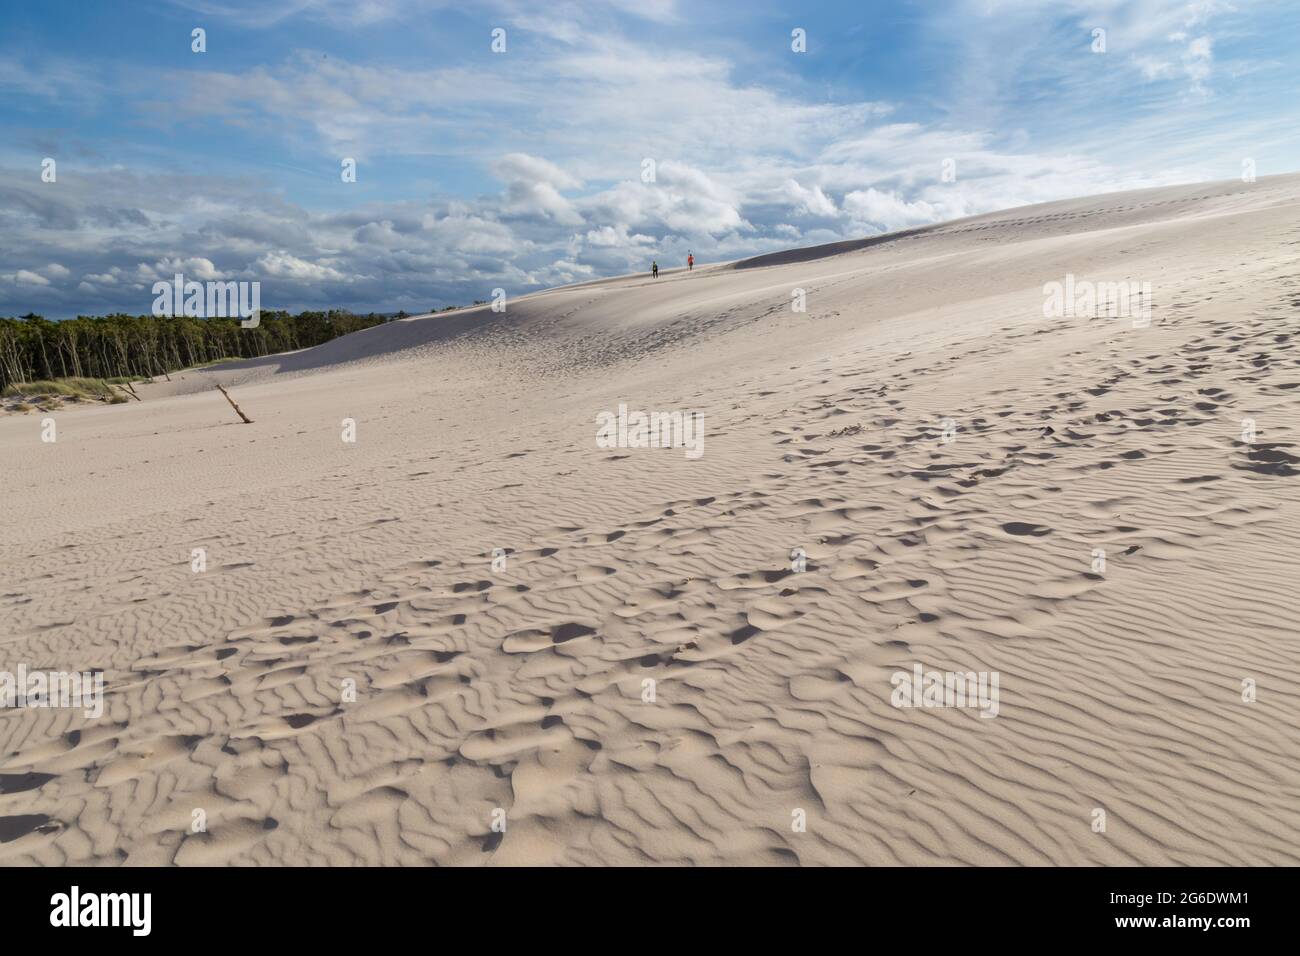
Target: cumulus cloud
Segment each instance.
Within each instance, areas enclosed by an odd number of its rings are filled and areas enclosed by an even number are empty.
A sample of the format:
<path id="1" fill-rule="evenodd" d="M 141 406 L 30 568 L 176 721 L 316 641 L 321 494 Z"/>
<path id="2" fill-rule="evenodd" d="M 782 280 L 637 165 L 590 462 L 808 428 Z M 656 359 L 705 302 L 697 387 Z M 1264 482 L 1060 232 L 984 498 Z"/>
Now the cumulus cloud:
<path id="1" fill-rule="evenodd" d="M 212 261 L 203 257 L 167 257 L 157 261 L 151 265 L 140 264 L 137 268 L 141 278 L 155 280 L 165 279 L 170 280 L 177 274 L 183 274 L 187 280 L 206 281 L 220 278 L 218 271 Z"/>
<path id="2" fill-rule="evenodd" d="M 838 212 L 834 202 L 825 195 L 820 186 L 805 188 L 792 178 L 785 181 L 785 190 L 795 204 L 803 211 L 812 216 L 823 217 L 835 217 Z"/>
<path id="3" fill-rule="evenodd" d="M 499 178 L 508 182 L 524 181 L 548 184 L 558 189 L 576 189 L 582 186 L 582 181 L 547 160 L 519 152 L 514 152 L 506 155 L 492 163 L 492 169 Z"/>
<path id="4" fill-rule="evenodd" d="M 890 231 L 936 221 L 938 209 L 926 201 L 907 202 L 892 192 L 881 192 L 872 187 L 865 190 L 854 190 L 844 197 L 844 210 L 857 222 L 865 224 L 879 231 Z"/>
<path id="5" fill-rule="evenodd" d="M 498 285 L 512 293 L 683 260 L 689 248 L 702 263 L 873 233 L 1055 198 L 1207 177 L 1185 132 L 1205 117 L 1146 112 L 1133 122 L 1106 117 L 1106 150 L 1097 150 L 1087 131 L 1047 142 L 1036 130 L 1007 133 L 998 109 L 1004 89 L 1038 81 L 1068 102 L 1095 106 L 1099 93 L 1139 80 L 1212 91 L 1216 64 L 1216 2 L 964 0 L 922 22 L 952 55 L 955 83 L 924 123 L 892 101 L 813 97 L 795 81 L 746 75 L 713 44 L 703 52 L 593 28 L 600 17 L 624 13 L 651 25 L 683 22 L 679 3 L 613 1 L 604 7 L 559 2 L 542 23 L 503 1 L 493 8 L 514 32 L 510 56 L 427 63 L 358 62 L 305 49 L 248 69 L 206 59 L 190 70 L 138 68 L 149 91 L 138 119 L 169 137 L 238 129 L 269 144 L 276 167 L 208 167 L 204 173 L 84 162 L 51 190 L 0 154 L 0 223 L 9 241 L 0 312 L 149 311 L 149 285 L 159 279 L 260 279 L 264 308 L 338 307 L 416 311 L 486 298 Z M 332 24 L 400 22 L 414 8 L 402 0 L 314 5 L 275 0 L 248 9 L 197 0 L 192 9 L 254 26 L 303 19 Z M 44 87 L 39 62 L 16 67 L 0 57 L 0 89 L 70 91 L 87 70 L 54 60 Z M 1026 36 L 1080 46 L 1067 67 L 1035 47 L 1017 57 Z M 1110 60 L 1088 57 L 1086 42 L 1091 24 L 1107 26 Z M 360 183 L 340 186 L 337 164 L 343 155 L 359 159 Z M 473 189 L 440 182 L 448 166 L 474 181 Z M 287 170 L 305 187 L 297 194 L 277 178 Z M 1069 26 L 1064 40 L 1050 29 L 1063 10 Z M 958 171 L 955 183 L 940 178 L 946 160 Z"/>
<path id="6" fill-rule="evenodd" d="M 310 282 L 331 281 L 346 281 L 348 277 L 343 273 L 329 266 L 311 262 L 285 252 L 270 252 L 258 258 L 248 272 L 252 277 L 265 276 Z"/>

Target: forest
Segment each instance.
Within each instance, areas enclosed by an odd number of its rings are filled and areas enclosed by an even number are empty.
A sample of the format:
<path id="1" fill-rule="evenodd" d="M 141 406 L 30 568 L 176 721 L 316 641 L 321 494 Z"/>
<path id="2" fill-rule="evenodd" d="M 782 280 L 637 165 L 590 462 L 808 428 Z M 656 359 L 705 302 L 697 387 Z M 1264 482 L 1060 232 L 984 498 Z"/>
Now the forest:
<path id="1" fill-rule="evenodd" d="M 259 357 L 314 346 L 343 335 L 386 322 L 388 317 L 372 313 L 362 316 L 341 310 L 290 312 L 263 310 L 257 328 L 242 328 L 237 318 L 166 317 L 119 314 L 52 321 L 32 313 L 18 318 L 0 318 L 0 391 L 13 384 L 65 378 L 146 378 L 222 360 Z"/>

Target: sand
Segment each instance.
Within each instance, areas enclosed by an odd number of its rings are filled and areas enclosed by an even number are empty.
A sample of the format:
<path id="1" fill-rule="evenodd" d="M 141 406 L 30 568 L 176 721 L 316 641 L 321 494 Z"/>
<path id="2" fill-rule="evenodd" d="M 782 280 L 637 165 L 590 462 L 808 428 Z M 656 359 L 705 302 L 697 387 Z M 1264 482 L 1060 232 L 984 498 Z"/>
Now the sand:
<path id="1" fill-rule="evenodd" d="M 190 372 L 142 389 L 143 403 L 57 410 L 57 441 L 41 442 L 41 414 L 0 418 L 0 668 L 102 670 L 107 694 L 98 720 L 72 708 L 0 709 L 0 864 L 1300 864 L 1300 612 L 1300 351 L 1300 176 L 1132 192 L 1040 205 L 848 244 L 567 287 L 487 307 L 390 323 L 296 354 Z M 703 415 L 703 450 L 598 446 L 597 417 L 620 407 Z M 1044 283 L 1078 280 L 1150 283 L 1150 318 L 1044 316 Z M 895 706 L 896 677 L 915 669 L 996 676 L 997 708 Z M 255 422 L 244 426 L 212 385 L 220 380 Z"/>

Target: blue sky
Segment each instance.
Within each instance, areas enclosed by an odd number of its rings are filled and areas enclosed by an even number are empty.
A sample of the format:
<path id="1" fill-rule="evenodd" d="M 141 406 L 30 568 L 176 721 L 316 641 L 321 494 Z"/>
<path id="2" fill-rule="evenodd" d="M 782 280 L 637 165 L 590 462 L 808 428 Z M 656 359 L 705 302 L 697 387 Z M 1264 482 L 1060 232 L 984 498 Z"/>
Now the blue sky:
<path id="1" fill-rule="evenodd" d="M 680 264 L 689 248 L 703 262 L 857 236 L 1046 200 L 1154 185 L 1238 177 L 1247 158 L 1261 175 L 1299 170 L 1300 6 L 1243 0 L 983 0 L 817 3 L 591 0 L 581 3 L 431 2 L 427 0 L 89 1 L 5 5 L 0 40 L 0 315 L 148 313 L 158 278 L 257 279 L 265 308 L 428 309 L 605 275 Z M 357 160 L 357 182 L 339 177 L 343 158 Z M 195 27 L 206 30 L 206 53 L 190 50 Z M 807 52 L 790 49 L 795 28 L 806 31 Z M 505 29 L 506 52 L 490 50 L 495 28 Z M 55 182 L 40 178 L 45 158 L 55 159 Z M 943 182 L 943 161 L 952 159 L 957 179 Z M 1105 30 L 1105 52 L 1092 49 L 1097 28 Z M 647 158 L 655 162 L 654 182 L 642 181 Z"/>

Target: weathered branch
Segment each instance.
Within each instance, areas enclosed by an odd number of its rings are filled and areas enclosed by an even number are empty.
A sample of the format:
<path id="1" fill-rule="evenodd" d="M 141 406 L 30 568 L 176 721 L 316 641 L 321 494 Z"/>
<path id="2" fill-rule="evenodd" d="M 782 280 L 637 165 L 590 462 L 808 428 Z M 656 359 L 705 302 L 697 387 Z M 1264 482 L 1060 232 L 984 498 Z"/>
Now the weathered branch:
<path id="1" fill-rule="evenodd" d="M 215 387 L 220 390 L 235 411 L 244 423 L 252 423 L 252 420 L 246 416 L 221 385 L 218 382 Z"/>

